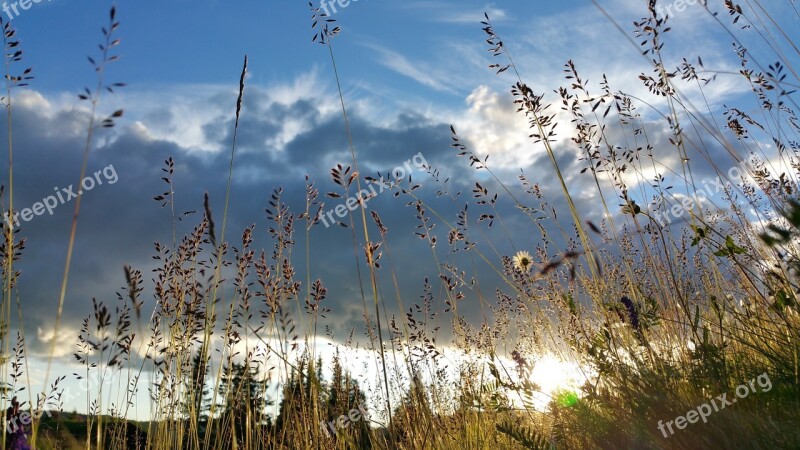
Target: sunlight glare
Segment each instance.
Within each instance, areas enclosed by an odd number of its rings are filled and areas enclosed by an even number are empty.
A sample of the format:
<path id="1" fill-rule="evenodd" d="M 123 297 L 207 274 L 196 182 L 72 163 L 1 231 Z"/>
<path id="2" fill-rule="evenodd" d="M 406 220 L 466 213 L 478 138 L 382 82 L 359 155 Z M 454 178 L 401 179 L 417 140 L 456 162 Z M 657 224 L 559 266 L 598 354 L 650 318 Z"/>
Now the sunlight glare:
<path id="1" fill-rule="evenodd" d="M 540 390 L 534 397 L 534 404 L 538 410 L 546 410 L 553 396 L 562 397 L 555 395 L 562 391 L 567 391 L 576 395 L 564 397 L 569 398 L 580 397 L 580 387 L 586 380 L 586 375 L 584 370 L 577 364 L 563 361 L 551 354 L 547 354 L 535 362 L 530 374 L 530 380 L 540 386 Z M 575 404 L 572 400 L 568 403 Z"/>

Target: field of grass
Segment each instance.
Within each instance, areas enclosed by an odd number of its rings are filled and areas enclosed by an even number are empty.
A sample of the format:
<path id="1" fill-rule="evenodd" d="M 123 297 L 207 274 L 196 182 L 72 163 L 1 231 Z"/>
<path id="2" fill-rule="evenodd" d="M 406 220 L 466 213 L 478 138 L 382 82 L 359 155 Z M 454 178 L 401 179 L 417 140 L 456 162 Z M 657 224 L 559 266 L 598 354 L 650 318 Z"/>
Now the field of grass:
<path id="1" fill-rule="evenodd" d="M 5 448 L 68 449 L 734 449 L 800 449 L 800 195 L 800 122 L 797 115 L 800 51 L 764 2 L 709 1 L 726 12 L 715 17 L 741 59 L 739 73 L 718 73 L 699 60 L 666 58 L 672 18 L 662 17 L 652 1 L 647 18 L 619 25 L 653 67 L 650 73 L 630 75 L 663 101 L 657 109 L 601 80 L 587 82 L 565 54 L 563 88 L 545 93 L 519 76 L 512 53 L 518 43 L 502 41 L 503 30 L 488 17 L 475 29 L 496 62 L 486 74 L 507 79 L 515 110 L 529 122 L 530 148 L 545 151 L 561 190 L 546 198 L 539 184 L 521 171 L 517 179 L 501 179 L 487 160 L 460 138 L 457 124 L 451 128 L 453 164 L 469 165 L 479 176 L 471 192 L 460 193 L 431 166 L 424 166 L 425 175 L 392 181 L 390 189 L 419 224 L 413 229 L 399 229 L 362 201 L 342 224 L 351 236 L 354 257 L 334 263 L 349 267 L 360 288 L 367 348 L 377 364 L 375 388 L 367 388 L 345 354 L 357 344 L 342 340 L 331 364 L 322 363 L 329 289 L 309 271 L 309 236 L 321 228 L 325 198 L 347 200 L 377 181 L 359 170 L 358 136 L 351 136 L 347 97 L 338 91 L 352 158 L 331 169 L 331 178 L 341 191 L 321 195 L 314 180 L 307 180 L 305 209 L 284 203 L 283 190 L 276 186 L 266 207 L 271 248 L 253 249 L 253 230 L 227 228 L 229 198 L 246 86 L 247 57 L 242 67 L 229 167 L 220 168 L 229 181 L 224 211 L 212 211 L 207 198 L 199 216 L 181 217 L 174 206 L 176 160 L 165 160 L 159 204 L 172 211 L 174 241 L 156 246 L 157 270 L 151 275 L 126 266 L 126 290 L 113 306 L 97 301 L 84 322 L 75 350 L 84 377 L 113 381 L 114 392 L 88 392 L 82 416 L 61 411 L 64 377 L 53 364 L 44 393 L 30 392 L 24 334 L 13 327 L 19 310 L 17 260 L 25 258 L 24 239 L 4 222 L 2 329 L 6 422 L 33 414 L 29 425 L 4 429 Z M 80 94 L 92 111 L 84 153 L 84 177 L 96 133 L 124 119 L 123 111 L 95 118 L 103 97 L 125 87 L 107 80 L 118 47 L 119 19 L 113 9 L 103 30 L 95 90 Z M 392 235 L 412 232 L 428 244 L 438 272 L 430 273 L 415 298 L 404 298 L 397 287 L 404 270 L 392 263 Z M 15 91 L 28 82 L 13 28 L 4 22 L 9 172 L 3 176 L 3 212 L 14 211 L 13 122 Z M 592 179 L 597 189 L 591 195 L 605 212 L 603 221 L 587 220 L 573 201 L 578 196 L 561 170 L 556 140 L 565 135 L 581 154 L 582 176 Z M 323 58 L 330 58 L 338 87 L 337 43 L 348 36 L 312 5 L 312 35 Z M 748 104 L 711 110 L 707 94 L 720 77 L 742 78 L 752 89 Z M 61 320 L 64 297 L 70 285 L 70 259 L 80 227 L 81 207 L 77 199 L 56 322 Z M 486 236 L 499 235 L 513 244 L 520 233 L 535 236 L 539 246 L 503 255 Z M 148 421 L 136 422 L 127 413 L 139 390 L 149 392 L 154 409 Z M 468 321 L 458 310 L 465 301 L 480 303 L 484 322 Z M 700 162 L 716 171 L 713 181 L 692 175 Z M 195 219 L 193 232 L 179 237 L 176 223 Z M 756 39 L 763 52 L 751 53 L 743 45 L 745 39 Z M 420 195 L 419 184 L 435 187 L 436 200 Z M 499 203 L 515 204 L 516 218 L 499 212 Z M 146 310 L 143 291 L 155 294 L 155 309 Z M 571 217 L 555 217 L 555 205 L 566 205 Z M 439 212 L 446 201 L 460 213 L 452 216 Z M 725 148 L 728 160 L 712 157 L 715 148 Z M 507 222 L 528 227 L 510 232 Z M 653 149 L 669 148 L 669 159 Z M 800 13 L 787 21 L 800 23 Z"/>

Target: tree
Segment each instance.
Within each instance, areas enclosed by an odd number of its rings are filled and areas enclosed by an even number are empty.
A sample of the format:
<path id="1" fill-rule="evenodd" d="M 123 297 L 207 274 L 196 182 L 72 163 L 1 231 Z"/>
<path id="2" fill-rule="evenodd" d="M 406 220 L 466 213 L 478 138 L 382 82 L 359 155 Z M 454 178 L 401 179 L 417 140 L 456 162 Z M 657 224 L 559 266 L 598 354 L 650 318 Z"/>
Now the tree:
<path id="1" fill-rule="evenodd" d="M 302 411 L 298 410 L 298 407 L 306 404 L 304 400 L 309 398 L 310 389 L 308 355 L 305 351 L 297 361 L 295 367 L 292 368 L 289 378 L 285 384 L 282 391 L 282 398 L 279 407 L 279 414 L 276 420 L 276 427 L 278 431 L 281 431 L 287 423 L 291 423 L 300 418 Z"/>
<path id="2" fill-rule="evenodd" d="M 234 429 L 238 442 L 244 442 L 245 425 L 258 426 L 269 424 L 265 409 L 273 403 L 266 399 L 265 380 L 259 376 L 258 366 L 247 360 L 244 364 L 232 363 L 223 374 L 220 389 L 220 394 L 224 401 L 221 423 L 230 425 Z"/>
<path id="3" fill-rule="evenodd" d="M 355 380 L 351 377 L 349 372 L 343 370 L 338 349 L 337 350 L 332 363 L 332 378 L 327 390 L 326 417 L 325 421 L 329 424 L 327 435 L 334 440 L 345 439 L 361 449 L 371 448 L 369 436 L 369 426 L 367 419 L 366 397 Z M 336 424 L 340 416 L 348 417 L 347 426 L 341 427 L 334 425 L 331 430 L 331 423 Z M 351 417 L 358 417 L 358 421 L 352 421 Z"/>
<path id="4" fill-rule="evenodd" d="M 207 382 L 209 369 L 208 364 L 208 357 L 204 358 L 202 350 L 196 353 L 192 360 L 191 366 L 188 374 L 185 412 L 188 417 L 195 416 L 199 422 L 206 422 L 210 413 L 210 389 Z"/>
<path id="5" fill-rule="evenodd" d="M 414 372 L 409 390 L 395 410 L 393 414 L 393 429 L 390 431 L 396 440 L 412 447 L 417 444 L 413 442 L 413 436 L 418 436 L 423 434 L 416 431 L 427 429 L 433 425 L 431 421 L 434 415 L 432 410 L 426 393 L 424 384 L 419 376 L 418 372 Z"/>

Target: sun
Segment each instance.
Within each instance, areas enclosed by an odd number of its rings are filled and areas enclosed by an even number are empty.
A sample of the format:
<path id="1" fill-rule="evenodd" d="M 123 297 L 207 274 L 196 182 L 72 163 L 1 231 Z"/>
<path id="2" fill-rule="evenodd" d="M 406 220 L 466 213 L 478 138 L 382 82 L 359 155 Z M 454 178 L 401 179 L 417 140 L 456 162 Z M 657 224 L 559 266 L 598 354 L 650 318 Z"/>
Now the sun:
<path id="1" fill-rule="evenodd" d="M 580 388 L 585 382 L 587 378 L 587 372 L 576 363 L 566 362 L 551 354 L 546 354 L 535 362 L 529 376 L 530 380 L 538 385 L 540 389 L 534 397 L 535 407 L 540 410 L 545 410 L 553 399 L 566 406 L 574 404 L 580 396 Z"/>

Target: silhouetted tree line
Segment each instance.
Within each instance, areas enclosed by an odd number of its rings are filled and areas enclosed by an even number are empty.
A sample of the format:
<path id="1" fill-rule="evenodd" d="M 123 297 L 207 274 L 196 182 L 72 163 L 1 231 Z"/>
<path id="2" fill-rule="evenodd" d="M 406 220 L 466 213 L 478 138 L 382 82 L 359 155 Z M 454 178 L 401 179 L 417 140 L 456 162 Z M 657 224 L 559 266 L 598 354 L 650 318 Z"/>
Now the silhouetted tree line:
<path id="1" fill-rule="evenodd" d="M 301 442 L 308 438 L 298 433 L 308 434 L 311 429 L 323 449 L 337 440 L 343 439 L 361 449 L 371 449 L 365 396 L 356 380 L 342 366 L 338 350 L 331 364 L 331 380 L 325 381 L 322 376 L 323 366 L 321 358 L 311 362 L 307 353 L 302 354 L 291 368 L 289 378 L 282 386 L 282 394 L 276 415 L 273 407 L 276 403 L 269 395 L 270 380 L 260 373 L 259 368 L 251 363 L 231 363 L 224 367 L 214 402 L 214 379 L 209 374 L 208 360 L 204 361 L 200 352 L 194 357 L 187 375 L 187 388 L 183 408 L 187 418 L 196 421 L 200 440 L 214 444 L 215 448 L 230 446 L 234 440 L 241 446 L 249 439 L 276 442 Z"/>

